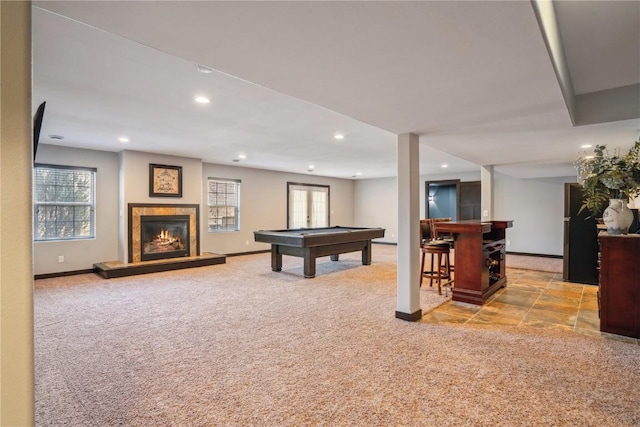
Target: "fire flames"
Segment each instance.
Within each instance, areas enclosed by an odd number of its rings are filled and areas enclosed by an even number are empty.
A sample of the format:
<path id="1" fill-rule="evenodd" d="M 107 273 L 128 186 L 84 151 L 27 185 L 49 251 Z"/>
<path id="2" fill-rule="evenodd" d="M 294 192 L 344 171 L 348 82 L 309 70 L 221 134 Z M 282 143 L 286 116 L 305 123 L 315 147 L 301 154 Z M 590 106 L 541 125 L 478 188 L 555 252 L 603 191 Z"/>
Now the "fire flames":
<path id="1" fill-rule="evenodd" d="M 171 235 L 170 230 L 161 229 L 159 234 L 155 235 L 152 240 L 144 244 L 144 253 L 169 252 L 167 251 L 184 250 L 184 245 L 182 244 L 180 235 Z"/>
<path id="2" fill-rule="evenodd" d="M 161 230 L 159 235 L 157 235 L 156 240 L 161 244 L 170 244 L 176 241 L 180 242 L 180 236 L 178 235 L 170 236 L 169 231 L 167 230 Z"/>

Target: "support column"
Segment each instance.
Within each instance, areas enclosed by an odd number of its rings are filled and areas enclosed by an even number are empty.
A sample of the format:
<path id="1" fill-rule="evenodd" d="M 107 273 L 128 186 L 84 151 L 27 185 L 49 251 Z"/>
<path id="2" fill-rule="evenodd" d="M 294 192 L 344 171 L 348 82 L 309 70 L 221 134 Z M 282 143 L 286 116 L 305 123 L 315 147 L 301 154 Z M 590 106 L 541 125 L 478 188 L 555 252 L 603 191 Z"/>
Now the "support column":
<path id="1" fill-rule="evenodd" d="M 481 166 L 481 205 L 482 209 L 481 218 L 482 221 L 488 221 L 494 219 L 494 168 L 493 164 L 488 166 Z"/>
<path id="2" fill-rule="evenodd" d="M 411 321 L 419 320 L 422 316 L 420 305 L 419 272 L 420 247 L 419 236 L 419 222 L 420 218 L 419 203 L 419 145 L 418 136 L 413 134 L 398 135 L 397 146 L 397 171 L 398 205 L 397 268 L 397 309 L 394 317 L 401 319 Z"/>
<path id="3" fill-rule="evenodd" d="M 33 266 L 32 215 L 32 161 L 31 64 L 31 1 L 0 1 L 0 180 L 2 187 L 0 193 L 0 310 L 0 426 L 34 426 L 34 357 L 33 334 Z"/>

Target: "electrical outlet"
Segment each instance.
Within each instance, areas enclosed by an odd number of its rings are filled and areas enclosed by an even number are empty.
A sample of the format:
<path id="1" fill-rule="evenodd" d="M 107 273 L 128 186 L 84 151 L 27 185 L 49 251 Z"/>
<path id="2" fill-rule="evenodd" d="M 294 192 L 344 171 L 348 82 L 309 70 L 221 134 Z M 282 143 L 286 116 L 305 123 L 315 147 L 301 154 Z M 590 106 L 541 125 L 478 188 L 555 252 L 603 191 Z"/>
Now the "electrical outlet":
<path id="1" fill-rule="evenodd" d="M 245 243 L 248 247 L 249 244 L 249 242 L 247 239 Z"/>
<path id="2" fill-rule="evenodd" d="M 58 262 L 60 263 L 64 263 L 64 257 L 65 256 L 61 255 L 59 256 L 58 257 Z"/>
<path id="3" fill-rule="evenodd" d="M 506 243 L 507 246 L 510 246 L 511 245 L 511 241 L 509 240 L 507 240 Z"/>

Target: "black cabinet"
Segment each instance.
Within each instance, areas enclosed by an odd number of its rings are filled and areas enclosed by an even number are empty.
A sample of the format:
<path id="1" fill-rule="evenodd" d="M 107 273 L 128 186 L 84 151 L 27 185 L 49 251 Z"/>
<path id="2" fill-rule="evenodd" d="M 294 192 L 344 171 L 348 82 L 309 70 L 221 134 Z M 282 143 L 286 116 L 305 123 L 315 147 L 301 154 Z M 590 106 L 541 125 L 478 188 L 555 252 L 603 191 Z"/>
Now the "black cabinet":
<path id="1" fill-rule="evenodd" d="M 563 258 L 563 280 L 577 283 L 598 285 L 598 237 L 597 222 L 590 212 L 586 210 L 578 214 L 583 201 L 582 186 L 576 183 L 565 183 L 564 235 Z"/>

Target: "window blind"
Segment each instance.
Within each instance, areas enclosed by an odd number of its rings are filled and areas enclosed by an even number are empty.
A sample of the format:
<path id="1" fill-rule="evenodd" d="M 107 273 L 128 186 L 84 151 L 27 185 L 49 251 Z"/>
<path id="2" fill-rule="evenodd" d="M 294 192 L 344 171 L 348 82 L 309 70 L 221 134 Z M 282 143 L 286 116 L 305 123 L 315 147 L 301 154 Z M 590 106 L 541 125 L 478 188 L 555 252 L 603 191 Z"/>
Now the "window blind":
<path id="1" fill-rule="evenodd" d="M 235 180 L 212 178 L 208 178 L 208 232 L 234 231 L 238 231 L 240 227 L 239 215 L 240 211 L 240 180 Z"/>
<path id="2" fill-rule="evenodd" d="M 95 238 L 95 183 L 96 169 L 55 165 L 46 165 L 38 164 L 34 166 L 33 184 L 34 240 L 59 240 Z"/>

